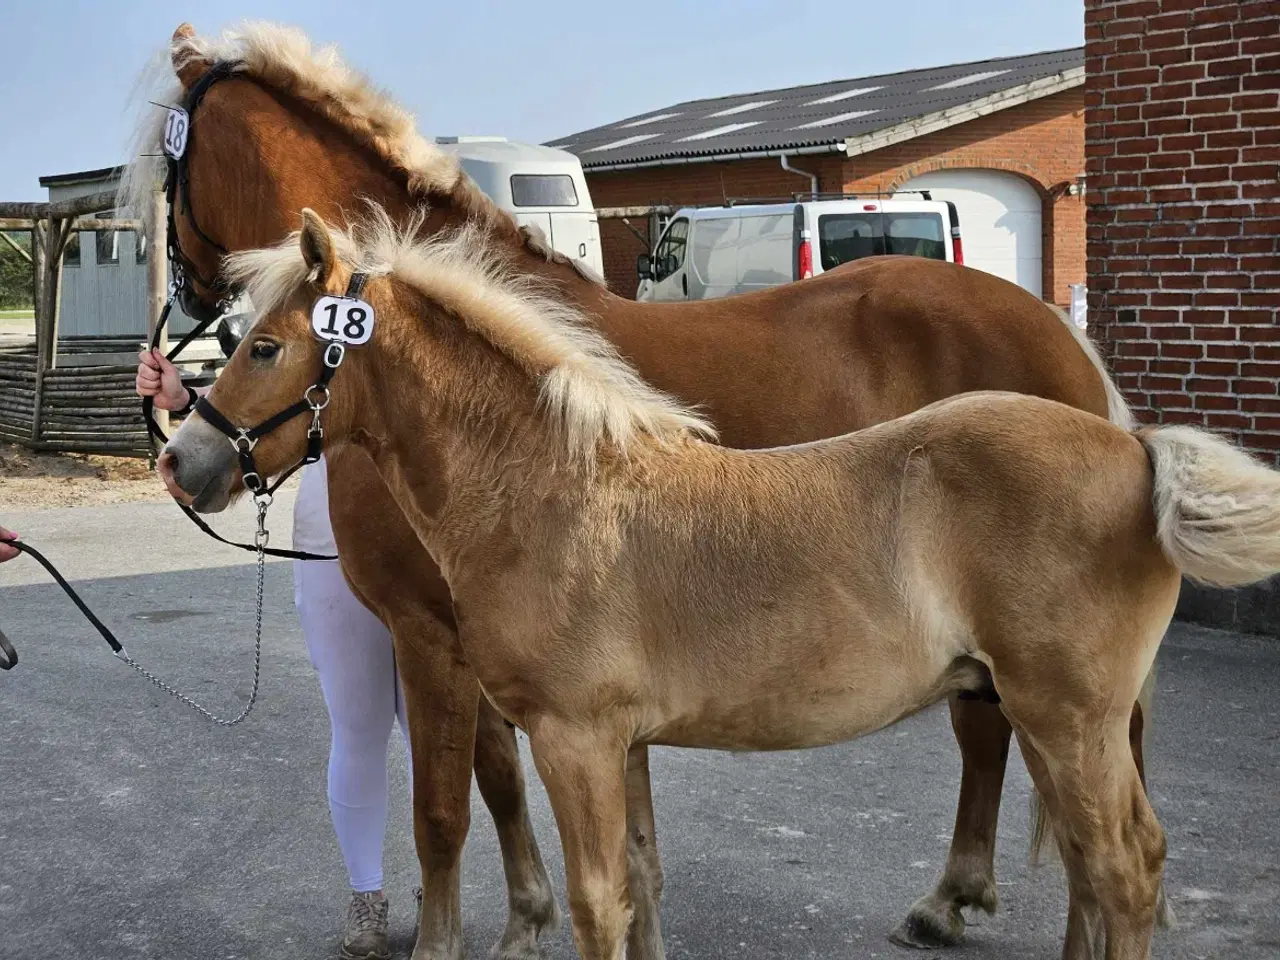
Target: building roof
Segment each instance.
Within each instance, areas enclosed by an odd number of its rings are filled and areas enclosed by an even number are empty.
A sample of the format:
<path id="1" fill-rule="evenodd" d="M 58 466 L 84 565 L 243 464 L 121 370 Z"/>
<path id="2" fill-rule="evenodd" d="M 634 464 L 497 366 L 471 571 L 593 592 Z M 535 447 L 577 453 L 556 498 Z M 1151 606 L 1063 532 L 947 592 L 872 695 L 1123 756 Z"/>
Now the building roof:
<path id="1" fill-rule="evenodd" d="M 122 165 L 91 170 L 41 176 L 38 183 L 43 187 L 56 186 L 61 186 L 80 183 L 107 182 L 118 179 L 125 169 Z"/>
<path id="2" fill-rule="evenodd" d="M 576 153 L 587 171 L 788 153 L 865 152 L 1084 84 L 1084 50 L 1079 47 L 1059 50 L 679 103 L 552 141 L 547 144 Z"/>

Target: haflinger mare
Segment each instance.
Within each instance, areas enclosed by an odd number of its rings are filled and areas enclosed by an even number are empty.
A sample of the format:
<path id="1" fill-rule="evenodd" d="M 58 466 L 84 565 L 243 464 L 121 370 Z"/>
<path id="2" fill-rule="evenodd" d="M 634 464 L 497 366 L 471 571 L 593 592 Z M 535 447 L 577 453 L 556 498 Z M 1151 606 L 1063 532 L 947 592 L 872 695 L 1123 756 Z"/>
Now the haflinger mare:
<path id="1" fill-rule="evenodd" d="M 527 278 L 465 228 L 424 240 L 377 209 L 352 231 L 333 230 L 308 209 L 301 233 L 279 246 L 235 256 L 228 266 L 262 311 L 206 400 L 231 431 L 251 429 L 312 392 L 325 365 L 329 404 L 257 439 L 252 464 L 265 478 L 302 458 L 318 420 L 326 447 L 363 447 L 449 583 L 463 650 L 490 702 L 526 732 L 562 834 L 576 947 L 587 960 L 621 959 L 632 915 L 647 899 L 645 851 L 628 847 L 626 757 L 634 744 L 766 751 L 829 744 L 877 730 L 955 691 L 995 690 L 1047 806 L 1071 883 L 1066 953 L 1120 960 L 1147 958 L 1166 846 L 1129 749 L 1130 712 L 1173 614 L 1182 574 L 1219 585 L 1249 584 L 1280 570 L 1280 476 L 1213 435 L 1182 427 L 1129 430 L 1054 401 L 1003 393 L 969 393 L 841 438 L 756 452 L 720 448 L 698 414 L 649 386 L 552 286 Z M 197 412 L 171 439 L 159 465 L 172 494 L 203 511 L 220 511 L 241 488 L 243 447 Z M 327 305 L 357 289 L 331 324 Z"/>

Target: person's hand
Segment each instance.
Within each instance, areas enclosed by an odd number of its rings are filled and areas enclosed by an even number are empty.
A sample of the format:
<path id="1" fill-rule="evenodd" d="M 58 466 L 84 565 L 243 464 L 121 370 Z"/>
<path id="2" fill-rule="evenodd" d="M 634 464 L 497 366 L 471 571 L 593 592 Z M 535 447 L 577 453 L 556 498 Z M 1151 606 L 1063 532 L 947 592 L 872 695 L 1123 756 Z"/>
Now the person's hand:
<path id="1" fill-rule="evenodd" d="M 19 551 L 14 547 L 5 543 L 0 543 L 0 563 L 13 559 L 19 555 Z M 10 531 L 3 527 L 0 527 L 0 540 L 7 539 L 17 539 L 18 535 Z"/>
<path id="2" fill-rule="evenodd" d="M 139 356 L 140 361 L 136 381 L 136 391 L 140 397 L 153 397 L 155 406 L 160 409 L 172 411 L 184 408 L 188 402 L 188 394 L 182 383 L 178 369 L 158 349 L 142 351 Z"/>

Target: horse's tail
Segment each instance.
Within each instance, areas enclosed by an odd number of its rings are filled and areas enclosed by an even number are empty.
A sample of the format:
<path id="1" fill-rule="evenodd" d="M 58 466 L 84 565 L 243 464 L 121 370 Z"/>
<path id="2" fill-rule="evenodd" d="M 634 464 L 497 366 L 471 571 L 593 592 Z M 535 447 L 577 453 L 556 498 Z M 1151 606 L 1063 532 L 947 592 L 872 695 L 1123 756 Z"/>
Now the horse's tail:
<path id="1" fill-rule="evenodd" d="M 1096 347 L 1084 330 L 1077 326 L 1066 311 L 1054 304 L 1046 304 L 1068 328 L 1098 373 L 1106 393 L 1108 408 L 1108 419 L 1117 426 L 1127 431 L 1134 429 L 1135 422 L 1127 401 L 1108 372 Z"/>
<path id="2" fill-rule="evenodd" d="M 1187 427 L 1173 426 L 1136 430 L 1135 435 L 1147 450 L 1153 467 L 1153 500 L 1158 538 L 1167 557 L 1188 577 L 1214 586 L 1233 587 L 1254 583 L 1280 572 L 1280 474 L 1229 443 L 1207 432 Z"/>

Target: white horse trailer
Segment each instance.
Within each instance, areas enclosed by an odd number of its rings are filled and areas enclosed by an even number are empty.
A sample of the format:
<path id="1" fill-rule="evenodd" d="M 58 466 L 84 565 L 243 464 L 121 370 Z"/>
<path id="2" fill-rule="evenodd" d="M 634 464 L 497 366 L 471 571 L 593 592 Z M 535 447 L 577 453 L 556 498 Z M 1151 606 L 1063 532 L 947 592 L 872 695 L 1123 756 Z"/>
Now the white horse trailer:
<path id="1" fill-rule="evenodd" d="M 509 141 L 501 137 L 440 137 L 435 141 L 440 148 L 456 155 L 464 170 L 497 205 L 513 214 L 521 225 L 535 225 L 543 231 L 555 249 L 569 257 L 582 260 L 597 273 L 603 273 L 599 225 L 579 159 L 571 153 L 558 149 Z"/>

